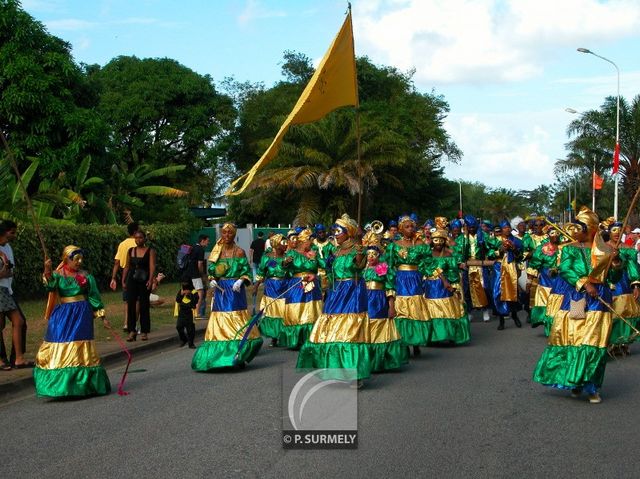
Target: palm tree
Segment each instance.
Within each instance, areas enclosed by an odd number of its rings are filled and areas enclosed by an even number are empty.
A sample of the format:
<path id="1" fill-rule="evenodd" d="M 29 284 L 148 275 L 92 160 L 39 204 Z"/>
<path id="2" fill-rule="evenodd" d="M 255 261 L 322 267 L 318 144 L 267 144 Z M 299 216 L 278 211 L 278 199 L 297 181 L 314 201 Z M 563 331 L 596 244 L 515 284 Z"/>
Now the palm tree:
<path id="1" fill-rule="evenodd" d="M 593 166 L 593 158 L 596 157 L 596 169 L 603 171 L 611 166 L 615 144 L 616 118 L 616 97 L 607 97 L 599 110 L 591 110 L 586 112 L 578 119 L 571 122 L 567 129 L 568 136 L 573 138 L 566 145 L 570 152 L 566 159 L 556 162 L 556 171 L 576 170 L 585 172 L 590 171 Z M 623 195 L 628 201 L 640 186 L 640 95 L 636 95 L 630 106 L 624 98 L 620 98 L 620 170 Z"/>
<path id="2" fill-rule="evenodd" d="M 401 186 L 400 180 L 394 175 L 392 166 L 400 165 L 408 158 L 402 139 L 396 133 L 374 127 L 363 122 L 361 129 L 360 161 L 358 161 L 356 128 L 352 112 L 338 111 L 315 123 L 292 127 L 281 146 L 278 159 L 257 175 L 249 189 L 253 193 L 248 201 L 254 201 L 262 195 L 275 191 L 282 192 L 298 204 L 294 224 L 310 224 L 320 219 L 329 220 L 346 211 L 355 213 L 356 197 L 360 192 L 365 193 L 382 181 Z"/>

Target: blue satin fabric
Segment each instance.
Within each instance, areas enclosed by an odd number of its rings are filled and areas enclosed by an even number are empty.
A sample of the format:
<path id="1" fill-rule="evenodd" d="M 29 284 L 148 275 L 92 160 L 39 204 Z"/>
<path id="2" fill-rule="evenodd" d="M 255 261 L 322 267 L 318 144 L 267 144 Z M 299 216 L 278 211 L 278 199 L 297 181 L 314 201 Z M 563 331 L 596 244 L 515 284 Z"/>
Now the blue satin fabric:
<path id="1" fill-rule="evenodd" d="M 502 272 L 501 269 L 501 264 L 499 260 L 494 263 L 494 274 L 492 288 L 492 296 L 494 308 L 499 316 L 507 316 L 513 311 L 515 311 L 518 303 L 516 302 L 508 302 L 500 300 L 501 294 L 501 290 L 500 285 Z"/>
<path id="2" fill-rule="evenodd" d="M 232 289 L 233 284 L 236 282 L 236 279 L 218 279 L 218 284 L 222 289 L 215 288 L 214 299 L 212 306 L 212 311 L 217 312 L 242 311 L 247 309 L 247 302 L 244 282 L 240 291 L 236 293 Z"/>
<path id="3" fill-rule="evenodd" d="M 322 300 L 322 293 L 319 280 L 317 278 L 314 282 L 315 286 L 311 292 L 304 292 L 300 278 L 295 277 L 288 280 L 287 288 L 291 288 L 285 297 L 286 299 L 286 303 L 304 303 L 312 301 Z"/>
<path id="4" fill-rule="evenodd" d="M 363 279 L 356 280 L 347 280 L 334 282 L 333 287 L 328 289 L 326 299 L 323 308 L 323 314 L 339 314 L 360 313 L 367 312 L 368 308 L 366 287 Z"/>
<path id="5" fill-rule="evenodd" d="M 418 271 L 397 271 L 396 276 L 396 296 L 410 296 L 423 295 L 424 291 L 423 290 L 421 275 Z"/>
<path id="6" fill-rule="evenodd" d="M 80 301 L 72 303 L 65 303 L 57 305 L 53 311 L 48 321 L 47 329 L 44 340 L 48 342 L 55 342 L 59 343 L 94 339 L 93 313 L 88 301 Z"/>
<path id="7" fill-rule="evenodd" d="M 429 279 L 424 281 L 423 285 L 424 289 L 424 293 L 427 299 L 438 299 L 449 298 L 453 296 L 453 294 L 445 289 L 443 282 L 439 279 Z"/>
<path id="8" fill-rule="evenodd" d="M 538 278 L 538 284 L 541 286 L 551 288 L 552 290 L 558 277 L 557 274 L 555 277 L 551 277 L 549 273 L 549 268 L 543 268 L 540 272 Z"/>
<path id="9" fill-rule="evenodd" d="M 564 295 L 561 306 L 561 310 L 569 311 L 570 307 L 570 301 L 572 300 L 576 301 L 585 298 L 586 300 L 586 311 L 598 311 L 605 312 L 610 311 L 599 300 L 590 296 L 585 292 L 577 292 L 574 287 Z M 600 284 L 594 284 L 601 298 L 608 303 L 611 303 L 612 299 L 611 295 L 611 291 L 608 285 Z"/>
<path id="10" fill-rule="evenodd" d="M 620 280 L 615 284 L 615 288 L 612 292 L 612 296 L 617 296 L 625 294 L 632 294 L 632 289 L 630 283 L 629 278 L 626 271 L 624 271 Z"/>
<path id="11" fill-rule="evenodd" d="M 278 280 L 270 278 L 267 278 L 264 283 L 264 293 L 266 297 L 272 298 L 276 298 L 282 295 L 286 290 L 289 286 L 289 281 L 285 279 L 280 279 Z"/>
<path id="12" fill-rule="evenodd" d="M 389 317 L 388 304 L 386 296 L 386 292 L 383 290 L 367 290 L 368 317 L 371 319 L 384 319 Z"/>

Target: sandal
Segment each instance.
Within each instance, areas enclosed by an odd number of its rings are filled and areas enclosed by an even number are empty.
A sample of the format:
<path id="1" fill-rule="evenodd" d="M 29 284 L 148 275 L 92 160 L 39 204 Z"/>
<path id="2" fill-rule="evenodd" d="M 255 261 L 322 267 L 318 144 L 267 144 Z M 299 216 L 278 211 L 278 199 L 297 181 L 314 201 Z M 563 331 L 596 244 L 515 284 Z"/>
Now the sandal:
<path id="1" fill-rule="evenodd" d="M 141 341 L 147 341 L 148 339 L 148 337 L 146 333 L 142 333 L 141 336 Z"/>
<path id="2" fill-rule="evenodd" d="M 26 361 L 26 362 L 18 364 L 16 363 L 14 366 L 15 369 L 22 369 L 31 368 L 35 367 L 35 363 L 32 361 Z"/>
<path id="3" fill-rule="evenodd" d="M 0 371 L 9 371 L 13 368 L 10 365 L 3 362 L 3 363 L 0 364 Z"/>

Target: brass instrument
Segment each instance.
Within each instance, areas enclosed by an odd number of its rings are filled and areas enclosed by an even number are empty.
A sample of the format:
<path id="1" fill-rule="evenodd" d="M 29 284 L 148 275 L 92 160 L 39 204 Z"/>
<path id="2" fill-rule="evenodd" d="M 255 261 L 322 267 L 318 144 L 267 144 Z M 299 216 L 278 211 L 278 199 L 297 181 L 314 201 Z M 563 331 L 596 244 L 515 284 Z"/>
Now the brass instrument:
<path id="1" fill-rule="evenodd" d="M 554 223 L 550 221 L 545 217 L 544 218 L 545 222 L 560 233 L 571 240 L 571 241 L 575 241 L 575 239 L 569 234 L 564 230 Z"/>
<path id="2" fill-rule="evenodd" d="M 370 223 L 370 229 L 374 234 L 379 235 L 383 233 L 384 229 L 384 224 L 379 220 L 374 220 L 374 221 Z"/>

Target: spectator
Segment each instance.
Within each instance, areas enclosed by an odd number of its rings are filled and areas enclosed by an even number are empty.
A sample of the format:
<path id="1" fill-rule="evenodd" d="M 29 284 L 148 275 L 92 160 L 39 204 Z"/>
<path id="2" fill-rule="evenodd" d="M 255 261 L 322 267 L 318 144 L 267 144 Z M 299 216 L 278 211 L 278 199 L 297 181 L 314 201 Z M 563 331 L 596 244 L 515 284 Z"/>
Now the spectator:
<path id="1" fill-rule="evenodd" d="M 198 242 L 194 245 L 190 254 L 189 261 L 186 273 L 191 281 L 194 289 L 198 291 L 198 302 L 195 308 L 196 309 L 197 319 L 207 319 L 205 314 L 206 306 L 206 295 L 205 288 L 207 272 L 206 271 L 205 250 L 210 241 L 209 236 L 205 234 L 201 234 L 198 238 Z"/>
<path id="2" fill-rule="evenodd" d="M 270 231 L 267 236 L 268 236 L 266 241 L 265 244 L 265 251 L 272 249 L 271 239 L 274 235 L 275 233 L 274 231 Z"/>
<path id="3" fill-rule="evenodd" d="M 135 341 L 137 336 L 136 325 L 136 303 L 139 302 L 139 311 L 141 334 L 141 341 L 147 341 L 150 330 L 150 295 L 155 276 L 156 264 L 156 250 L 146 245 L 146 234 L 140 230 L 134 233 L 135 246 L 129 249 L 127 256 L 127 265 L 124 269 L 122 284 L 123 288 L 127 293 L 127 303 L 128 309 L 127 314 L 129 335 L 126 341 Z"/>
<path id="4" fill-rule="evenodd" d="M 253 279 L 255 282 L 256 272 L 258 267 L 265 250 L 266 243 L 264 239 L 264 232 L 259 232 L 256 239 L 251 243 L 249 251 L 249 261 L 251 265 L 252 271 Z"/>
<path id="5" fill-rule="evenodd" d="M 120 270 L 124 270 L 128 264 L 128 258 L 127 254 L 130 249 L 136 245 L 134 235 L 139 229 L 138 223 L 133 222 L 127 226 L 129 237 L 121 242 L 118 246 L 114 261 L 114 265 L 112 271 L 112 276 L 110 284 L 110 288 L 115 292 L 117 285 L 117 275 Z M 122 298 L 124 305 L 124 318 L 123 331 L 128 331 L 128 296 L 127 291 L 123 289 Z M 122 279 L 124 284 L 124 276 Z"/>
<path id="6" fill-rule="evenodd" d="M 13 251 L 10 243 L 17 237 L 17 224 L 10 220 L 3 220 L 2 223 L 7 230 L 7 237 L 9 242 L 5 245 L 0 247 L 0 251 L 4 252 L 13 264 L 15 269 L 15 261 Z M 7 353 L 4 342 L 3 332 L 6 318 L 3 314 L 0 320 L 0 359 L 8 364 L 15 365 L 16 351 L 12 344 L 11 354 L 7 357 Z M 12 284 L 13 278 L 12 276 L 1 281 L 0 284 L 4 281 L 11 293 L 18 308 L 19 313 L 22 317 L 22 348 L 23 354 L 26 353 L 26 347 L 27 327 L 26 318 L 22 312 L 14 294 Z"/>
<path id="7" fill-rule="evenodd" d="M 623 236 L 622 242 L 626 245 L 632 247 L 634 246 L 638 237 L 637 233 L 635 233 L 636 230 L 640 231 L 638 228 L 637 228 L 632 231 L 631 226 L 627 225 L 625 229 L 625 233 Z"/>
<path id="8" fill-rule="evenodd" d="M 195 335 L 194 315 L 193 314 L 195 307 L 200 301 L 198 293 L 193 287 L 192 283 L 187 281 L 182 283 L 181 288 L 178 292 L 176 298 L 176 314 L 177 318 L 176 327 L 180 340 L 180 348 L 188 344 L 190 349 L 195 349 L 194 341 Z"/>
<path id="9" fill-rule="evenodd" d="M 12 324 L 12 345 L 15 355 L 13 367 L 18 368 L 33 367 L 33 362 L 25 360 L 24 356 L 25 342 L 25 333 L 24 319 L 13 297 L 12 282 L 14 263 L 14 259 L 12 250 L 8 243 L 10 239 L 14 239 L 17 227 L 13 222 L 3 221 L 0 225 L 0 314 L 1 318 L 0 331 L 4 329 L 6 318 L 9 318 Z M 6 351 L 4 348 L 4 341 L 2 341 L 2 357 L 0 360 L 0 370 L 10 370 L 12 366 L 6 355 Z"/>

